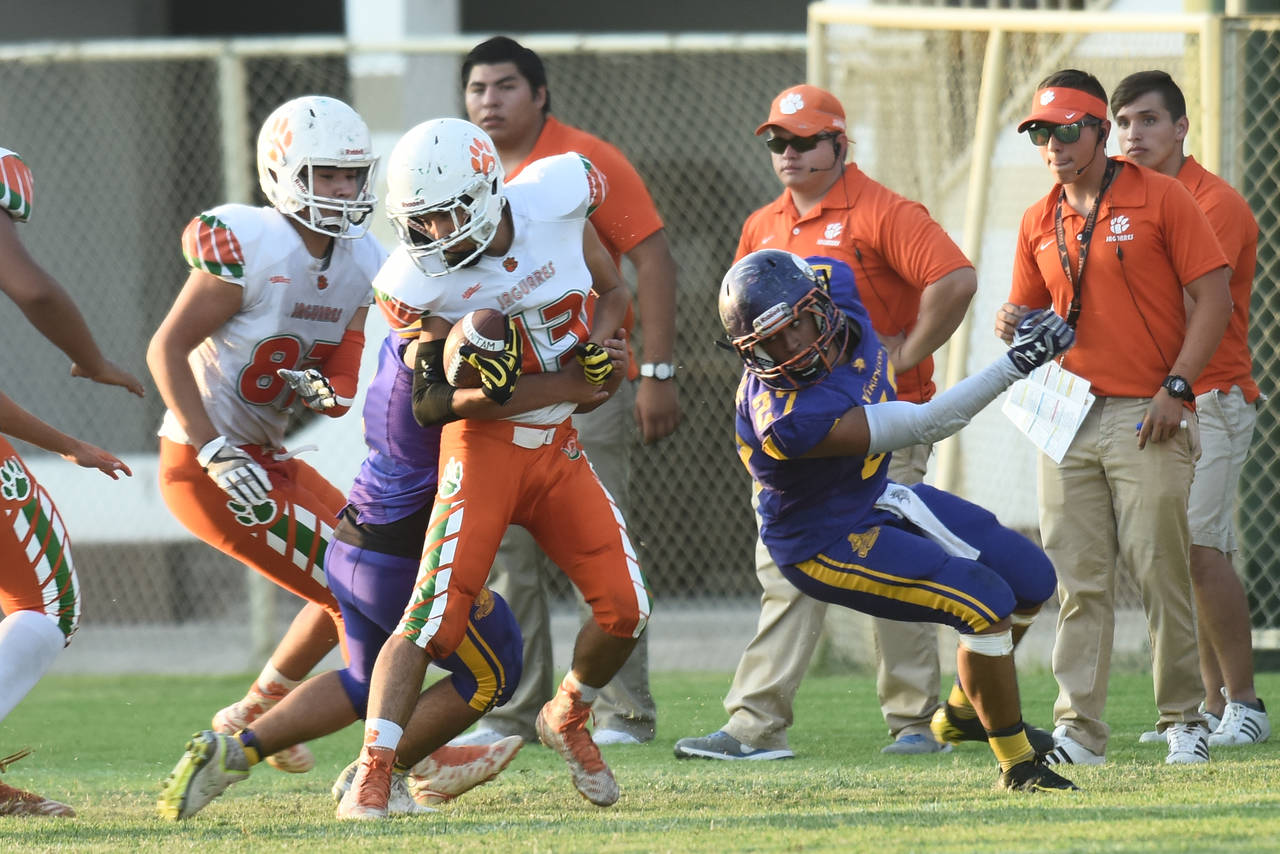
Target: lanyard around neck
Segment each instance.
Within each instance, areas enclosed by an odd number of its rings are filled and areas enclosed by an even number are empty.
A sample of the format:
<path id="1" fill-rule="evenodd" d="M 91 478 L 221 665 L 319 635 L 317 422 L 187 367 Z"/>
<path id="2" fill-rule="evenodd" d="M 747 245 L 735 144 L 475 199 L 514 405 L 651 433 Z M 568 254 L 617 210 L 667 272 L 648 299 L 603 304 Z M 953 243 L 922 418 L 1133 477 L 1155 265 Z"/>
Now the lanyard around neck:
<path id="1" fill-rule="evenodd" d="M 1072 287 L 1072 298 L 1067 311 L 1066 321 L 1071 328 L 1075 329 L 1081 309 L 1082 288 L 1085 266 L 1102 198 L 1119 169 L 1119 161 L 1108 159 L 1103 178 L 1095 201 L 1086 218 L 1084 227 L 1079 239 L 1079 253 L 1076 273 L 1072 271 L 1066 242 L 1062 211 L 1065 195 L 1065 186 L 1058 201 L 1055 217 L 1055 233 L 1060 262 L 1068 282 Z"/>

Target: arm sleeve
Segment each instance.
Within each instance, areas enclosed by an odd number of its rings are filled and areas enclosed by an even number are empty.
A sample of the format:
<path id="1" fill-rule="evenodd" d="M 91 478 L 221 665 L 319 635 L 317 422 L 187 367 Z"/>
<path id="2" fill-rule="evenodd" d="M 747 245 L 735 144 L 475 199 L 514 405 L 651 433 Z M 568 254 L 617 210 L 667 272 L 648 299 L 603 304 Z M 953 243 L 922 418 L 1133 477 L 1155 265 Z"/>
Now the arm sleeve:
<path id="1" fill-rule="evenodd" d="M 888 401 L 864 407 L 870 437 L 868 454 L 891 452 L 915 444 L 929 444 L 950 436 L 964 426 L 979 412 L 1015 381 L 1023 377 L 1005 353 L 981 372 L 970 376 L 923 404 L 917 404 L 900 401 Z"/>
<path id="2" fill-rule="evenodd" d="M 336 405 L 322 413 L 333 418 L 347 413 L 353 403 L 358 385 L 359 370 L 365 342 L 364 330 L 354 329 L 347 329 L 339 345 L 324 363 L 323 372 L 333 389 L 336 397 Z"/>
<path id="3" fill-rule="evenodd" d="M 444 338 L 418 344 L 412 391 L 414 417 L 420 425 L 426 427 L 458 420 L 452 409 L 452 401 L 455 390 L 445 379 L 443 363 Z"/>

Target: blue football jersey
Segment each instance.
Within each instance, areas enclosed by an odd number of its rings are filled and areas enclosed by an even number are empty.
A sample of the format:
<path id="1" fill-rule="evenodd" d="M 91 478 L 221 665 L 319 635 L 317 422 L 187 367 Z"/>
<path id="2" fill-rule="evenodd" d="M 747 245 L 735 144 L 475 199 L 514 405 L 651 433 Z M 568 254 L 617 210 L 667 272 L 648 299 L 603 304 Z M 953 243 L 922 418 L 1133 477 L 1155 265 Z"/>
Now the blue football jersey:
<path id="1" fill-rule="evenodd" d="M 860 331 L 860 340 L 849 359 L 813 385 L 789 391 L 770 388 L 745 370 L 736 395 L 736 426 L 739 455 L 757 485 L 762 539 L 779 565 L 805 561 L 837 538 L 856 528 L 857 521 L 870 512 L 887 484 L 888 453 L 856 458 L 848 456 L 801 458 L 818 444 L 850 408 L 895 399 L 892 367 L 856 291 L 852 270 L 845 263 L 821 256 L 806 259 L 816 269 L 829 271 L 831 298 Z"/>

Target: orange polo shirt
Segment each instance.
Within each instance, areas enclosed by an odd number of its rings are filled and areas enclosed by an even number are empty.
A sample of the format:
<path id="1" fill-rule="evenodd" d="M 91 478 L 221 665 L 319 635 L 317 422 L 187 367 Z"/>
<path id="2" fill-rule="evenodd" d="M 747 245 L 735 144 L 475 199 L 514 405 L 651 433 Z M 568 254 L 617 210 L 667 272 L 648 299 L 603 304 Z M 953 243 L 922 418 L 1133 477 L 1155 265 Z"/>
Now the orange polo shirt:
<path id="1" fill-rule="evenodd" d="M 554 116 L 548 115 L 531 152 L 518 166 L 506 175 L 507 182 L 513 179 L 530 163 L 539 159 L 569 152 L 576 152 L 586 157 L 604 175 L 607 185 L 605 201 L 591 214 L 590 219 L 605 247 L 619 266 L 623 255 L 664 226 L 643 180 L 619 149 L 607 142 L 585 131 L 558 121 Z M 634 327 L 635 312 L 633 301 L 628 307 L 624 325 L 629 333 Z M 639 366 L 632 357 L 628 373 L 629 380 L 639 377 Z"/>
<path id="2" fill-rule="evenodd" d="M 1239 385 L 1247 402 L 1254 402 L 1261 394 L 1252 376 L 1252 362 L 1248 339 L 1248 324 L 1252 285 L 1255 274 L 1259 227 L 1247 202 L 1229 183 L 1205 169 L 1192 157 L 1186 157 L 1176 178 L 1191 192 L 1210 223 L 1231 268 L 1230 288 L 1233 310 L 1226 332 L 1209 363 L 1193 384 L 1196 395 L 1215 389 L 1225 392 Z"/>
<path id="3" fill-rule="evenodd" d="M 757 249 L 783 249 L 802 256 L 823 255 L 845 261 L 853 269 L 860 298 L 868 310 L 875 331 L 887 336 L 910 331 L 916 324 L 922 292 L 926 286 L 952 272 L 973 265 L 922 204 L 904 198 L 875 181 L 851 163 L 817 206 L 801 218 L 788 191 L 750 215 L 743 227 L 734 261 Z M 936 389 L 932 378 L 934 363 L 931 355 L 911 369 L 896 374 L 897 398 L 915 402 L 929 401 Z"/>
<path id="4" fill-rule="evenodd" d="M 525 160 L 505 176 L 507 181 L 513 180 L 529 163 L 539 159 L 568 152 L 576 152 L 584 156 L 604 174 L 608 186 L 605 201 L 595 210 L 590 219 L 616 263 L 630 250 L 664 226 L 642 179 L 621 151 L 609 143 L 587 132 L 560 122 L 553 116 L 548 115 L 533 149 Z"/>
<path id="5" fill-rule="evenodd" d="M 1185 331 L 1184 284 L 1228 264 L 1212 228 L 1189 191 L 1174 178 L 1126 162 L 1103 197 L 1085 269 L 1075 346 L 1065 355 L 1063 367 L 1091 381 L 1094 395 L 1145 398 L 1157 393 L 1182 347 Z M 1019 230 L 1009 302 L 1036 308 L 1051 305 L 1065 318 L 1073 290 L 1061 266 L 1054 225 L 1062 185 L 1058 185 L 1024 213 Z M 1063 203 L 1063 221 L 1072 271 L 1077 270 L 1079 239 L 1086 218 Z"/>

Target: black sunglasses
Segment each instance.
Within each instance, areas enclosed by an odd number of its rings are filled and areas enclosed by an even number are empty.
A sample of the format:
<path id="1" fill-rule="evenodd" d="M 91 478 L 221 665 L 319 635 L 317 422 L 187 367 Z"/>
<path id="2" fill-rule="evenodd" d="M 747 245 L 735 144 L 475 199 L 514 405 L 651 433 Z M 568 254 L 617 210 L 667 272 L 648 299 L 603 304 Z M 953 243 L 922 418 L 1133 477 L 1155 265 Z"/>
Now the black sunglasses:
<path id="1" fill-rule="evenodd" d="M 1062 143 L 1073 143 L 1079 140 L 1083 126 L 1101 125 L 1101 121 L 1095 118 L 1086 118 L 1070 124 L 1036 124 L 1028 128 L 1027 133 L 1033 144 L 1037 146 L 1047 145 L 1051 135 Z"/>
<path id="2" fill-rule="evenodd" d="M 828 132 L 824 132 L 812 136 L 804 137 L 794 137 L 786 138 L 775 136 L 770 136 L 765 140 L 765 144 L 769 151 L 775 154 L 783 154 L 789 146 L 798 153 L 805 153 L 814 149 L 822 140 L 834 139 L 837 135 Z"/>

